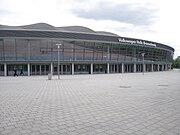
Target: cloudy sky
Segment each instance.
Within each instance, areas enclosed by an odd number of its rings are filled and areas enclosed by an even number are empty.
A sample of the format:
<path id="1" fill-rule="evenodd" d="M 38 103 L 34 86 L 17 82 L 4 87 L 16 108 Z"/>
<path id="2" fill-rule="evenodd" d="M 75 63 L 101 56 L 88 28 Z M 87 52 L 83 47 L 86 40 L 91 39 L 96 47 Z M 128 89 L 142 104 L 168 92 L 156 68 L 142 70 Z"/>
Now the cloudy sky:
<path id="1" fill-rule="evenodd" d="M 175 48 L 175 58 L 180 55 L 180 7 L 179 9 L 180 1 L 178 0 L 0 0 L 0 24 L 5 25 L 9 25 L 13 26 L 24 25 L 43 22 L 55 26 L 70 26 L 74 25 L 83 26 L 90 28 L 96 31 L 107 31 L 115 33 L 121 36 L 144 39 L 153 41 L 169 45 Z"/>

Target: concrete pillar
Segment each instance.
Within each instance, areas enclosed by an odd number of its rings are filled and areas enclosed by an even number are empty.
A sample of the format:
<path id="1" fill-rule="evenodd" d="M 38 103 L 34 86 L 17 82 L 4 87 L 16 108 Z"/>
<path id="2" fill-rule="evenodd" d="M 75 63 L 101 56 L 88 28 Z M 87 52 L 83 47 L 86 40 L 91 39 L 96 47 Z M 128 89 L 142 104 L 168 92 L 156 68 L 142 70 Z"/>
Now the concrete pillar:
<path id="1" fill-rule="evenodd" d="M 122 73 L 124 73 L 124 63 L 122 63 L 121 67 L 122 65 Z"/>
<path id="2" fill-rule="evenodd" d="M 134 64 L 134 71 L 132 72 L 136 73 L 136 64 Z"/>
<path id="3" fill-rule="evenodd" d="M 28 63 L 28 76 L 30 76 L 30 63 Z"/>
<path id="4" fill-rule="evenodd" d="M 143 71 L 146 72 L 146 64 L 143 64 Z"/>
<path id="5" fill-rule="evenodd" d="M 53 76 L 53 63 L 51 63 L 50 67 L 50 71 Z"/>
<path id="6" fill-rule="evenodd" d="M 107 74 L 109 74 L 109 63 L 107 63 Z"/>
<path id="7" fill-rule="evenodd" d="M 157 71 L 159 71 L 159 63 L 157 66 Z"/>
<path id="8" fill-rule="evenodd" d="M 162 71 L 164 71 L 164 65 L 162 65 Z"/>
<path id="9" fill-rule="evenodd" d="M 74 75 L 74 63 L 72 63 L 71 69 L 72 67 L 71 72 L 72 70 L 72 75 Z"/>
<path id="10" fill-rule="evenodd" d="M 4 76 L 7 76 L 7 64 L 5 62 L 4 67 Z"/>
<path id="11" fill-rule="evenodd" d="M 91 63 L 90 75 L 91 74 L 93 74 L 93 63 Z"/>
<path id="12" fill-rule="evenodd" d="M 153 64 L 151 64 L 151 72 L 153 72 L 154 71 L 153 66 Z"/>

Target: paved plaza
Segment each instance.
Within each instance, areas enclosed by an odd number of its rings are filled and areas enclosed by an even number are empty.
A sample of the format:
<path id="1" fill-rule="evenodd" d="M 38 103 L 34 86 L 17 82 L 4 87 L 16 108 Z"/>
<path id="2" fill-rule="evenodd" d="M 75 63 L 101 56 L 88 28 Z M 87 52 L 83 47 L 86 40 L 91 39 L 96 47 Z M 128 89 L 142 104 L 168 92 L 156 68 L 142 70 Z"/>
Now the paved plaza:
<path id="1" fill-rule="evenodd" d="M 61 76 L 61 80 L 57 80 L 57 76 L 53 76 L 53 80 L 48 80 L 47 76 L 15 77 L 0 77 L 0 135 L 180 135 L 180 72 L 176 70 L 172 71 L 147 73 L 143 75 L 140 73 L 114 74 L 84 75 L 65 75 Z"/>

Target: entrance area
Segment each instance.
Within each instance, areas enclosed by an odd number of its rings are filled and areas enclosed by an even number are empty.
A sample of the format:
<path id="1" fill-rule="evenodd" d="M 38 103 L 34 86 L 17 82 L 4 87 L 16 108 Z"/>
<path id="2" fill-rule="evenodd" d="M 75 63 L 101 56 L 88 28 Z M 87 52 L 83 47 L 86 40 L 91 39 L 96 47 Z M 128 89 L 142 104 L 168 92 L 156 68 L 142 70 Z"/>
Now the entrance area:
<path id="1" fill-rule="evenodd" d="M 146 64 L 146 68 L 145 71 L 147 72 L 151 72 L 152 70 L 152 64 Z"/>
<path id="2" fill-rule="evenodd" d="M 75 64 L 74 67 L 74 74 L 90 74 L 90 64 Z"/>
<path id="3" fill-rule="evenodd" d="M 94 64 L 93 67 L 93 73 L 96 74 L 102 74 L 107 73 L 107 65 L 105 64 Z"/>
<path id="4" fill-rule="evenodd" d="M 30 70 L 31 68 L 30 73 L 32 75 L 47 75 L 50 71 L 50 65 L 44 64 L 45 65 L 34 64 L 30 66 Z"/>
<path id="5" fill-rule="evenodd" d="M 134 72 L 134 64 L 124 64 L 124 69 L 125 67 L 124 72 L 126 73 L 130 73 Z"/>
<path id="6" fill-rule="evenodd" d="M 143 64 L 136 64 L 136 72 L 143 72 Z"/>
<path id="7" fill-rule="evenodd" d="M 60 63 L 59 68 L 60 72 L 58 72 L 62 75 L 84 74 L 96 74 L 123 73 L 143 72 L 143 64 L 139 63 L 132 64 L 126 63 L 99 63 L 101 64 L 95 63 Z M 53 75 L 57 75 L 58 73 L 57 71 L 58 67 L 57 63 L 52 63 L 48 62 L 50 63 L 32 63 L 12 64 L 10 63 L 0 64 L 0 76 L 14 76 L 15 72 L 18 76 L 39 75 L 49 75 L 47 74 L 53 72 Z M 160 64 L 152 64 L 148 63 L 144 65 L 144 72 L 150 72 L 165 71 L 169 69 L 170 67 L 170 65 Z M 52 66 L 52 70 L 51 68 Z"/>
<path id="8" fill-rule="evenodd" d="M 28 74 L 27 69 L 27 65 L 25 64 L 7 64 L 7 76 L 13 76 L 14 74 L 16 69 L 17 76 L 18 75 L 19 76 L 27 76 Z"/>
<path id="9" fill-rule="evenodd" d="M 122 73 L 122 64 L 110 64 L 110 68 L 109 66 L 110 70 L 109 72 L 112 73 Z"/>
<path id="10" fill-rule="evenodd" d="M 71 66 L 72 68 L 71 64 L 60 64 L 59 66 L 60 74 L 62 74 L 66 75 L 71 74 Z M 58 74 L 57 69 L 58 69 L 58 65 L 56 64 L 54 64 L 53 67 L 53 74 L 56 75 Z"/>
<path id="11" fill-rule="evenodd" d="M 153 71 L 158 71 L 158 65 L 154 64 L 153 67 Z"/>

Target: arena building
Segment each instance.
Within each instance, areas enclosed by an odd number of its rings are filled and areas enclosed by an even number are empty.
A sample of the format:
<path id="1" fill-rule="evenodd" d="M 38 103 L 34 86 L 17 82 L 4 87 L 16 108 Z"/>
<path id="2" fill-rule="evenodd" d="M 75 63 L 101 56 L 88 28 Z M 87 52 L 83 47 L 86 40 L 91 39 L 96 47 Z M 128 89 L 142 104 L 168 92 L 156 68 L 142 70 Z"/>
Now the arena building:
<path id="1" fill-rule="evenodd" d="M 34 75 L 46 75 L 49 73 L 57 74 L 58 66 L 58 51 L 59 53 L 59 72 L 62 74 L 90 74 L 121 73 L 142 72 L 146 72 L 165 71 L 170 69 L 174 53 L 174 49 L 172 47 L 156 42 L 139 39 L 124 37 L 108 32 L 94 31 L 88 28 L 79 26 L 59 27 L 55 27 L 48 24 L 42 23 L 37 24 L 22 26 L 10 26 L 0 25 L 0 76 L 13 76 L 16 69 L 18 75 L 22 74 L 27 76 Z M 58 49 L 58 44 L 60 46 Z"/>

